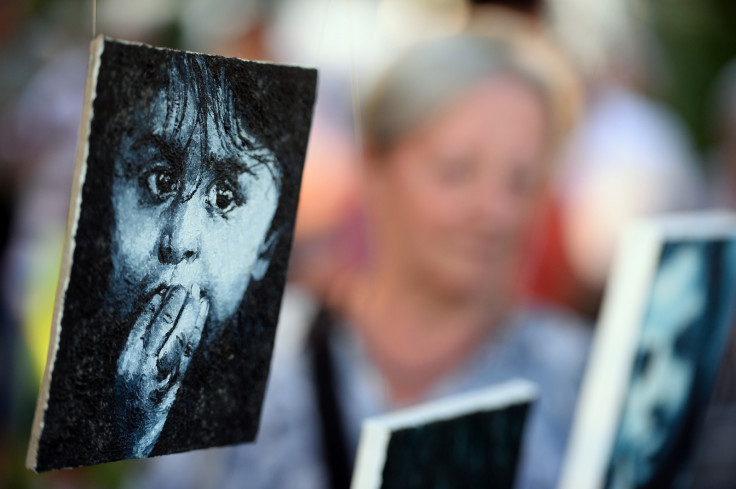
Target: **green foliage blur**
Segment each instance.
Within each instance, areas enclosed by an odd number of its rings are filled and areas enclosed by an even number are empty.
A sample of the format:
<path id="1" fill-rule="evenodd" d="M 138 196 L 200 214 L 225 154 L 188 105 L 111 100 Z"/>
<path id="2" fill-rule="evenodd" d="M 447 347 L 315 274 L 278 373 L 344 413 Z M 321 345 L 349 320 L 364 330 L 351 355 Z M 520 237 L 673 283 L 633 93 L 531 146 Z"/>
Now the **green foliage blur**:
<path id="1" fill-rule="evenodd" d="M 662 47 L 665 58 L 667 79 L 660 95 L 663 101 L 669 105 L 685 119 L 700 150 L 705 151 L 714 144 L 710 119 L 712 108 L 711 93 L 714 81 L 722 67 L 736 56 L 736 3 L 732 0 L 659 0 L 646 3 L 651 10 L 652 30 Z"/>

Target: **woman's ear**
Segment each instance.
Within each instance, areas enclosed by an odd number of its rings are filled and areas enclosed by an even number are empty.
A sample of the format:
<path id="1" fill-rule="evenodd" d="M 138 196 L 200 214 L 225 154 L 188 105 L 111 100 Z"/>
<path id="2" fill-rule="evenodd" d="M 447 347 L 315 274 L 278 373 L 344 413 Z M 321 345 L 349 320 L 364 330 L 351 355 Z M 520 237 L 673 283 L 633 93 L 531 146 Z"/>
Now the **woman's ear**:
<path id="1" fill-rule="evenodd" d="M 264 277 L 268 269 L 272 257 L 281 236 L 283 232 L 283 228 L 279 228 L 268 235 L 266 239 L 259 247 L 257 254 L 257 258 L 253 266 L 251 273 L 252 280 L 259 281 Z"/>

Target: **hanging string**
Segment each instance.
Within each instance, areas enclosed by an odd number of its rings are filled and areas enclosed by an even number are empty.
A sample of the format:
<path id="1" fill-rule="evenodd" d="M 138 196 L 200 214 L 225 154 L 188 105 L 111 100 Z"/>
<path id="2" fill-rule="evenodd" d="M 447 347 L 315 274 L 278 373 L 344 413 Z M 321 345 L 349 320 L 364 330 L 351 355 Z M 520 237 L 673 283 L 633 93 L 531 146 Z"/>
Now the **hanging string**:
<path id="1" fill-rule="evenodd" d="M 325 5 L 324 13 L 322 17 L 323 18 L 319 33 L 317 49 L 316 50 L 316 60 L 315 66 L 317 66 L 321 63 L 322 59 L 322 51 L 324 38 L 330 10 L 332 0 L 328 0 Z"/>
<path id="2" fill-rule="evenodd" d="M 93 39 L 96 37 L 96 33 L 97 11 L 97 0 L 93 0 L 92 5 L 92 37 Z"/>
<path id="3" fill-rule="evenodd" d="M 353 15 L 352 4 L 350 0 L 346 0 L 347 4 L 347 10 L 349 34 L 350 72 L 351 86 L 351 93 L 353 113 L 354 134 L 358 161 L 362 163 L 363 154 L 362 127 L 362 116 L 361 111 L 359 90 L 355 60 L 355 52 L 353 28 Z"/>

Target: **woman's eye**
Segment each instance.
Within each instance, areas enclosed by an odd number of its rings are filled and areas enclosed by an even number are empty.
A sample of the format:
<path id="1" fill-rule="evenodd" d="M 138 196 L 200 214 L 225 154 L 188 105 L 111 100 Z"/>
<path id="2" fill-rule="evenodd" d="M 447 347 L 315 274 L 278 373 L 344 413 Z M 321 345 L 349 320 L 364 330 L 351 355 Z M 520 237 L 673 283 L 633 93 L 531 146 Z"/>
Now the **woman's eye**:
<path id="1" fill-rule="evenodd" d="M 516 168 L 512 169 L 509 175 L 508 180 L 509 187 L 514 194 L 521 196 L 523 196 L 531 194 L 534 188 L 534 181 L 532 173 L 525 168 Z"/>
<path id="2" fill-rule="evenodd" d="M 472 175 L 472 164 L 470 161 L 462 159 L 455 159 L 451 160 L 447 160 L 442 162 L 438 169 L 438 174 L 439 178 L 443 183 L 452 184 L 462 183 L 469 180 Z"/>
<path id="3" fill-rule="evenodd" d="M 145 183 L 148 191 L 153 195 L 157 197 L 164 197 L 174 193 L 178 190 L 178 181 L 173 173 L 164 169 L 159 168 L 151 171 L 145 178 Z"/>
<path id="4" fill-rule="evenodd" d="M 221 214 L 226 214 L 229 212 L 241 203 L 238 192 L 229 184 L 225 182 L 215 182 L 208 191 L 207 198 L 207 202 L 212 209 Z"/>

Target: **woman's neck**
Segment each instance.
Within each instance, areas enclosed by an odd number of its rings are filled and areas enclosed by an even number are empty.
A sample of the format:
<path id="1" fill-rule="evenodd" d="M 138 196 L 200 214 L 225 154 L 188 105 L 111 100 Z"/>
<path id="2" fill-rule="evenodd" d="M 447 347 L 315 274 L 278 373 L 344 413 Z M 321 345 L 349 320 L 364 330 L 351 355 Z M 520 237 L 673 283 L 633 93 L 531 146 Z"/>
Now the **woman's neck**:
<path id="1" fill-rule="evenodd" d="M 484 341 L 502 319 L 510 302 L 506 297 L 491 298 L 485 291 L 461 296 L 445 294 L 433 289 L 427 284 L 408 284 L 393 275 L 376 273 L 356 288 L 355 299 L 349 308 L 349 314 L 373 361 L 385 380 L 390 399 L 397 404 L 409 404 L 422 398 L 432 386 L 463 363 Z"/>

